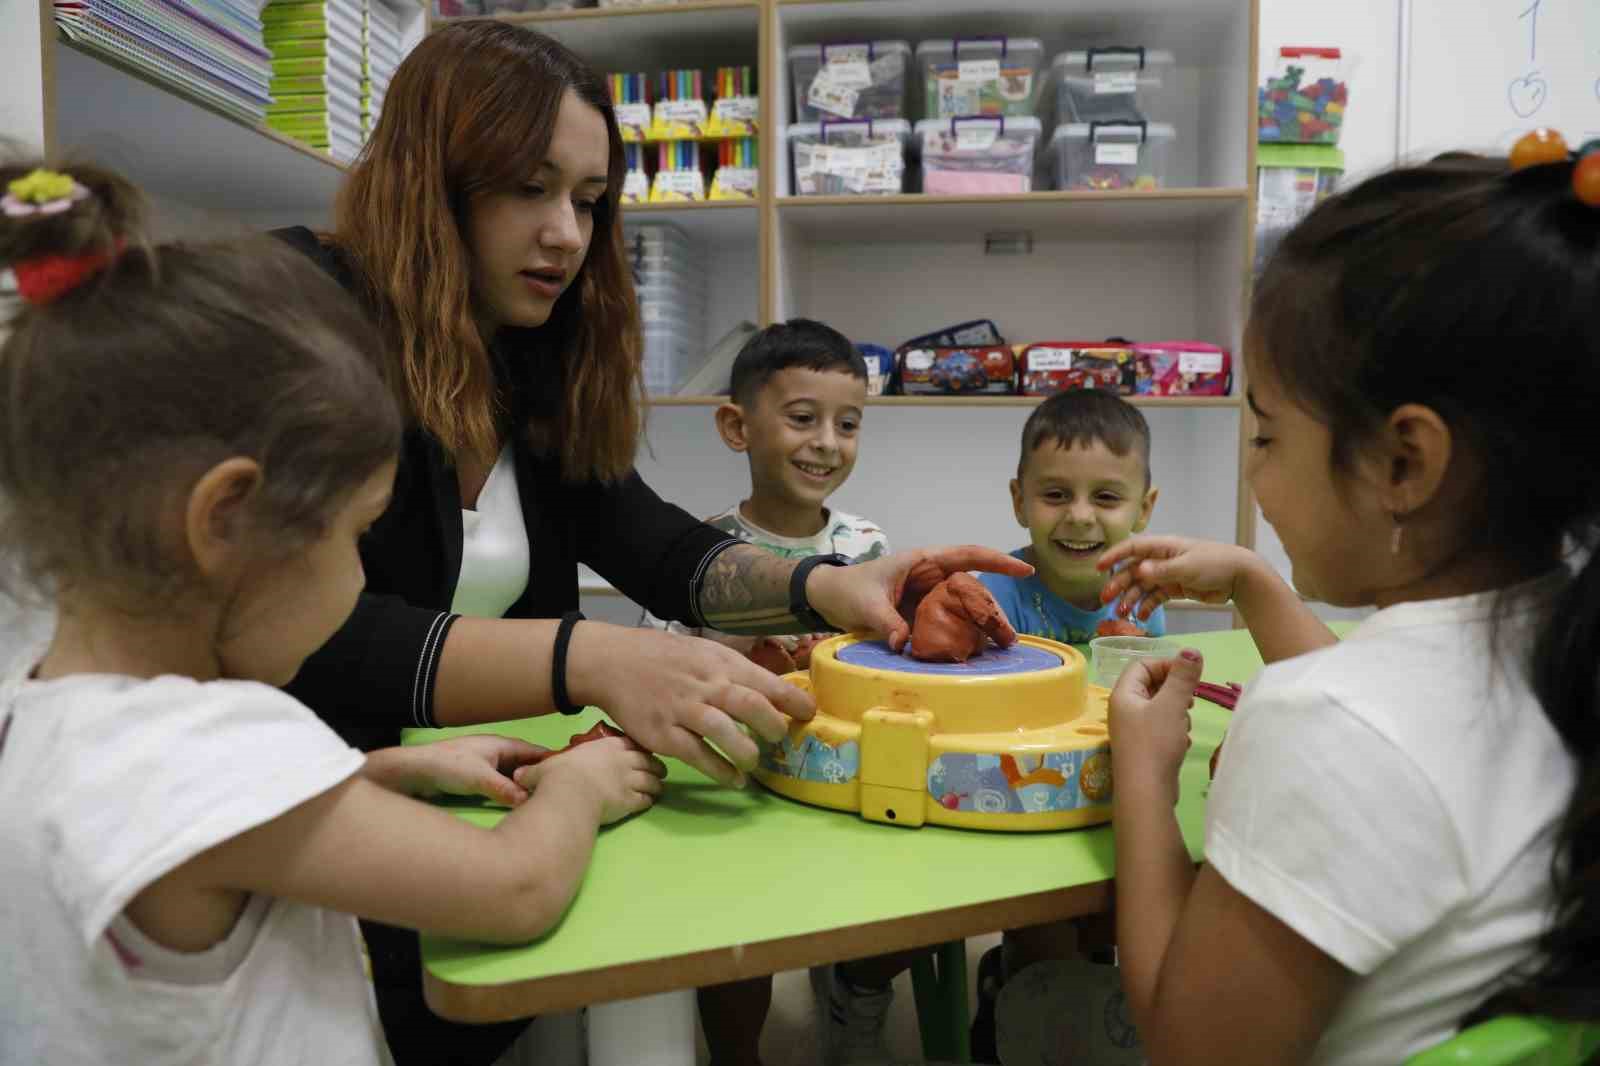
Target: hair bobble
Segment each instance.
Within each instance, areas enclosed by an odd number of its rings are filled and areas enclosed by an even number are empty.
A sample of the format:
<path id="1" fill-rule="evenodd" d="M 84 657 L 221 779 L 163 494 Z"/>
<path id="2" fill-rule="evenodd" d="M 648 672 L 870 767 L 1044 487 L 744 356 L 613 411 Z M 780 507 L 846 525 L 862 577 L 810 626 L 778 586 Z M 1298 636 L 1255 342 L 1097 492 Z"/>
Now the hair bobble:
<path id="1" fill-rule="evenodd" d="M 1547 128 L 1538 128 L 1519 138 L 1510 152 L 1509 161 L 1512 171 L 1518 171 L 1530 167 L 1565 162 L 1574 162 L 1572 181 L 1573 192 L 1579 201 L 1591 207 L 1600 207 L 1600 139 L 1586 142 L 1574 151 L 1570 150 L 1560 132 Z"/>
<path id="2" fill-rule="evenodd" d="M 91 191 L 66 174 L 40 168 L 9 183 L 4 197 L 0 197 L 0 209 L 7 217 L 20 219 L 35 216 L 51 216 L 68 210 L 78 202 L 88 198 Z"/>
<path id="3" fill-rule="evenodd" d="M 19 295 L 27 302 L 35 306 L 43 306 L 58 299 L 110 265 L 119 257 L 125 245 L 119 239 L 111 251 L 95 251 L 74 255 L 43 255 L 15 263 L 12 268 Z"/>

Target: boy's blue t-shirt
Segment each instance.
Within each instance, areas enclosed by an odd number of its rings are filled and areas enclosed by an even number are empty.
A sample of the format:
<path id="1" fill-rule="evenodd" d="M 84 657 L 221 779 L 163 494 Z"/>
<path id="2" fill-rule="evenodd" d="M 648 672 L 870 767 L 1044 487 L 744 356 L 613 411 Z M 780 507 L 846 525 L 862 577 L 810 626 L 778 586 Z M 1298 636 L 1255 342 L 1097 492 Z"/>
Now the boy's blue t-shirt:
<path id="1" fill-rule="evenodd" d="M 1101 621 L 1114 617 L 1114 602 L 1094 611 L 1084 610 L 1064 601 L 1050 591 L 1037 574 L 1024 579 L 990 573 L 979 573 L 979 579 L 991 593 L 1015 629 L 1022 634 L 1041 637 L 1069 644 L 1086 644 L 1097 635 L 1096 628 Z M 1151 636 L 1165 635 L 1164 608 L 1157 608 L 1147 621 L 1132 620 Z M 1025 561 L 1026 549 L 1020 549 L 1010 554 Z"/>

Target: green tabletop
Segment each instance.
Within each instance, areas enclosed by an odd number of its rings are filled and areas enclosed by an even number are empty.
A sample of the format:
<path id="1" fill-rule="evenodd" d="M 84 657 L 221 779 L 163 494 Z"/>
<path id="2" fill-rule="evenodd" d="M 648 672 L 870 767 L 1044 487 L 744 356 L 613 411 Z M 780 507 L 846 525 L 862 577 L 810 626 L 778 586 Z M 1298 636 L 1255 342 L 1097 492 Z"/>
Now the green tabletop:
<path id="1" fill-rule="evenodd" d="M 470 1021 L 518 1016 L 925 944 L 1106 909 L 1115 859 L 1110 826 L 1045 833 L 980 832 L 931 826 L 909 829 L 865 821 L 856 815 L 808 807 L 752 786 L 745 792 L 719 787 L 686 765 L 670 760 L 667 788 L 649 812 L 602 831 L 584 884 L 560 926 L 532 945 L 503 948 L 424 935 L 422 945 L 430 1001 L 438 1012 Z M 1179 817 L 1186 843 L 1198 861 L 1202 854 L 1207 762 L 1227 726 L 1228 712 L 1201 700 L 1193 708 L 1193 745 L 1182 769 Z M 1246 632 L 1185 635 L 1181 641 L 1204 652 L 1206 680 L 1248 682 L 1262 664 Z M 407 744 L 464 732 L 497 732 L 558 748 L 600 717 L 592 710 L 577 718 L 556 715 L 459 730 L 407 730 Z M 459 802 L 458 815 L 478 825 L 493 825 L 503 812 Z"/>

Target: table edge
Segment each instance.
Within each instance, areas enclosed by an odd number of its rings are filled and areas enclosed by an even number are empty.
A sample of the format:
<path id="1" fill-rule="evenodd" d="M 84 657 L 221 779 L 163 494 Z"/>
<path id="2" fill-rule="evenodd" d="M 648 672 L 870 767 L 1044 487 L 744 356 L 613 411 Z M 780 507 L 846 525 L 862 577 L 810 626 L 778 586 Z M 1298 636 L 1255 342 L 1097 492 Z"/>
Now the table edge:
<path id="1" fill-rule="evenodd" d="M 1113 901 L 1113 881 L 1107 880 L 833 929 L 583 971 L 573 971 L 502 984 L 469 985 L 450 982 L 423 966 L 425 1001 L 435 1013 L 452 1021 L 481 1023 L 505 1021 L 595 1004 L 732 981 L 820 964 L 939 944 L 956 939 L 1109 911 Z"/>

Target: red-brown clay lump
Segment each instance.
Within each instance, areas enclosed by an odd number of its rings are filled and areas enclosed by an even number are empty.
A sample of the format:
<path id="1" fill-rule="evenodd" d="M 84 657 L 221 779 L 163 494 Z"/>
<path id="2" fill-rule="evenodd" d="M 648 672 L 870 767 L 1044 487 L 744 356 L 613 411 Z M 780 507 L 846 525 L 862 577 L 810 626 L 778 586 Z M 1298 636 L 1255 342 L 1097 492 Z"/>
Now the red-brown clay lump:
<path id="1" fill-rule="evenodd" d="M 570 750 L 574 747 L 587 742 L 611 738 L 626 738 L 626 733 L 604 722 L 597 722 L 590 730 L 572 736 L 567 747 L 543 752 L 528 760 L 528 765 L 535 765 Z"/>
<path id="2" fill-rule="evenodd" d="M 911 638 L 911 656 L 924 661 L 961 663 L 982 653 L 991 639 L 1000 648 L 1010 647 L 1017 639 L 1015 631 L 990 593 L 977 579 L 966 573 L 957 573 L 939 583 L 922 599 L 917 608 Z"/>
<path id="3" fill-rule="evenodd" d="M 1102 637 L 1133 636 L 1146 636 L 1146 631 L 1131 620 L 1116 618 L 1108 618 L 1103 620 L 1096 626 L 1096 635 Z"/>
<path id="4" fill-rule="evenodd" d="M 762 638 L 747 655 L 750 660 L 772 673 L 782 676 L 798 669 L 796 661 L 780 642 L 769 638 Z"/>

